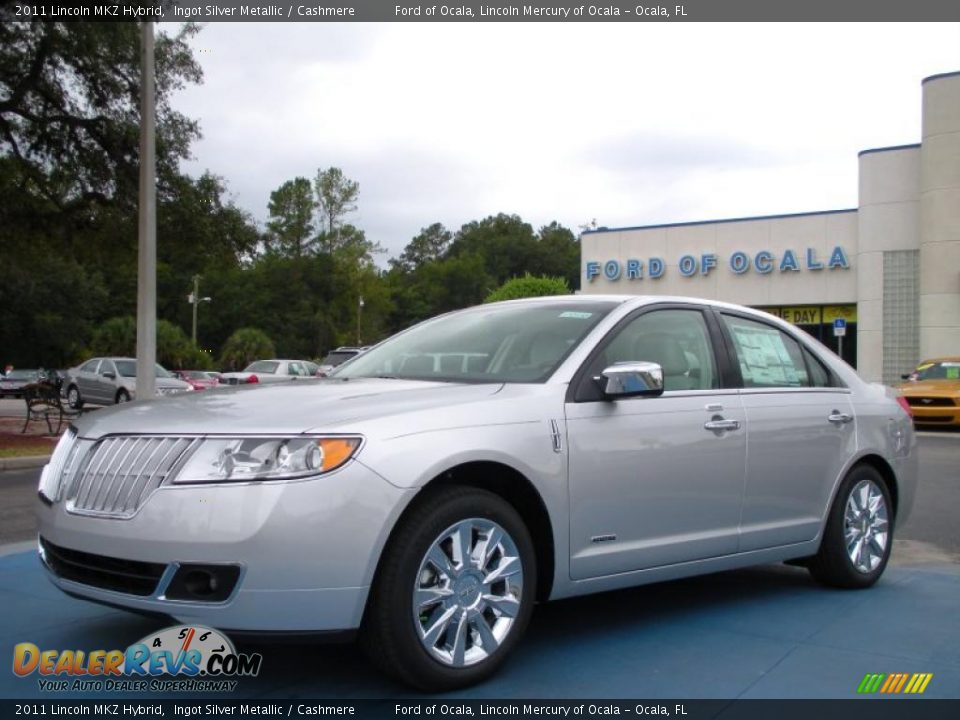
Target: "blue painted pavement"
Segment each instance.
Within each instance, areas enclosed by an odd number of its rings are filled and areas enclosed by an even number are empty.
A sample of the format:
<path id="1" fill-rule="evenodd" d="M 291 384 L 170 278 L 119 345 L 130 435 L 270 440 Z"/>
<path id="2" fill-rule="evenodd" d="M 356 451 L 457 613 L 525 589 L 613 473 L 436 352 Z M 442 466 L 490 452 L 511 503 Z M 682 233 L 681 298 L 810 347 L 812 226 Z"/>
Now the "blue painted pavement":
<path id="1" fill-rule="evenodd" d="M 464 699 L 559 698 L 851 698 L 866 673 L 934 673 L 923 698 L 960 698 L 960 566 L 890 567 L 878 585 L 867 591 L 828 590 L 816 585 L 802 568 L 769 566 L 551 603 L 537 607 L 528 633 L 503 671 L 486 683 L 450 696 Z M 33 552 L 21 552 L 0 559 L 0 698 L 55 698 L 38 689 L 37 675 L 19 679 L 11 672 L 14 644 L 29 641 L 44 649 L 120 649 L 169 624 L 66 597 L 49 583 Z M 411 692 L 378 674 L 353 645 L 257 644 L 238 642 L 241 650 L 265 655 L 260 677 L 241 680 L 236 694 L 204 697 L 281 699 L 310 698 L 403 698 Z M 81 694 L 58 694 L 54 697 L 86 697 Z"/>

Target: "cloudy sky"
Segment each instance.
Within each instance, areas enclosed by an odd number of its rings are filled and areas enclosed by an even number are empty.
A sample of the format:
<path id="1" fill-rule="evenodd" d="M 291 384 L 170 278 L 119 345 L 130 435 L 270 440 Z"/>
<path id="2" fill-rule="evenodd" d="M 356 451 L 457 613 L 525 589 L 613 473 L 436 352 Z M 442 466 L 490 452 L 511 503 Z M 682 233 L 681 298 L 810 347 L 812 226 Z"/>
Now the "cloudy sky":
<path id="1" fill-rule="evenodd" d="M 960 70 L 960 24 L 805 24 L 537 23 L 451 24 L 209 23 L 193 43 L 205 73 L 205 84 L 179 93 L 175 105 L 201 122 L 204 135 L 186 169 L 197 174 L 207 169 L 225 178 L 235 201 L 263 223 L 270 192 L 288 179 L 335 165 L 360 184 L 359 210 L 350 220 L 395 256 L 421 228 L 439 220 L 451 229 L 498 212 L 516 213 L 536 228 L 553 220 L 573 229 L 592 220 L 611 227 L 856 207 L 858 150 L 920 141 L 921 79 L 931 74 Z"/>

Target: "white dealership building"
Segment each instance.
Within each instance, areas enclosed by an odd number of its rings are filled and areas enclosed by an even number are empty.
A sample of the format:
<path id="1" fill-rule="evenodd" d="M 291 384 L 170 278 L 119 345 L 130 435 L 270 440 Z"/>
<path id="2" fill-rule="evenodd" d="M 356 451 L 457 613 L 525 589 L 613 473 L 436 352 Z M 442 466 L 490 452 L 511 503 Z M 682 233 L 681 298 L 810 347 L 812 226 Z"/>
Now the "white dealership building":
<path id="1" fill-rule="evenodd" d="M 922 135 L 920 144 L 865 150 L 859 154 L 859 207 L 798 214 L 586 231 L 582 236 L 581 292 L 697 296 L 762 308 L 800 326 L 843 355 L 867 380 L 893 382 L 924 358 L 960 354 L 960 71 L 926 78 L 923 82 Z"/>

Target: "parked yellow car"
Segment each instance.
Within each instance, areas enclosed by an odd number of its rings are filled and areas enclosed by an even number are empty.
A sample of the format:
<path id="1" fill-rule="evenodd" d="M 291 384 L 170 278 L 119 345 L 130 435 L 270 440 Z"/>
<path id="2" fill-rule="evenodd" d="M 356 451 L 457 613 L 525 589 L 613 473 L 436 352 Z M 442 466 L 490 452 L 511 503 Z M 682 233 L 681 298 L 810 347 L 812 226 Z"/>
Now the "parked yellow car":
<path id="1" fill-rule="evenodd" d="M 919 364 L 913 373 L 901 377 L 908 381 L 898 387 L 912 409 L 915 423 L 919 424 L 956 425 L 960 426 L 960 356 L 930 359 Z"/>

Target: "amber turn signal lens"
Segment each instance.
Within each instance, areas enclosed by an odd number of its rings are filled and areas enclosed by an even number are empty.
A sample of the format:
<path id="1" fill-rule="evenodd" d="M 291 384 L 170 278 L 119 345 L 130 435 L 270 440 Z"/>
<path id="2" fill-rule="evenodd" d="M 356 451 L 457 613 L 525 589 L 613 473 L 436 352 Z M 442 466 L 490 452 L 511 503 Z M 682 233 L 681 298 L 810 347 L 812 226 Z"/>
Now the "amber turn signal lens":
<path id="1" fill-rule="evenodd" d="M 354 453 L 360 445 L 360 438 L 325 438 L 317 441 L 322 453 L 322 457 L 321 468 L 323 472 L 327 472 L 340 466 L 346 462 Z"/>

